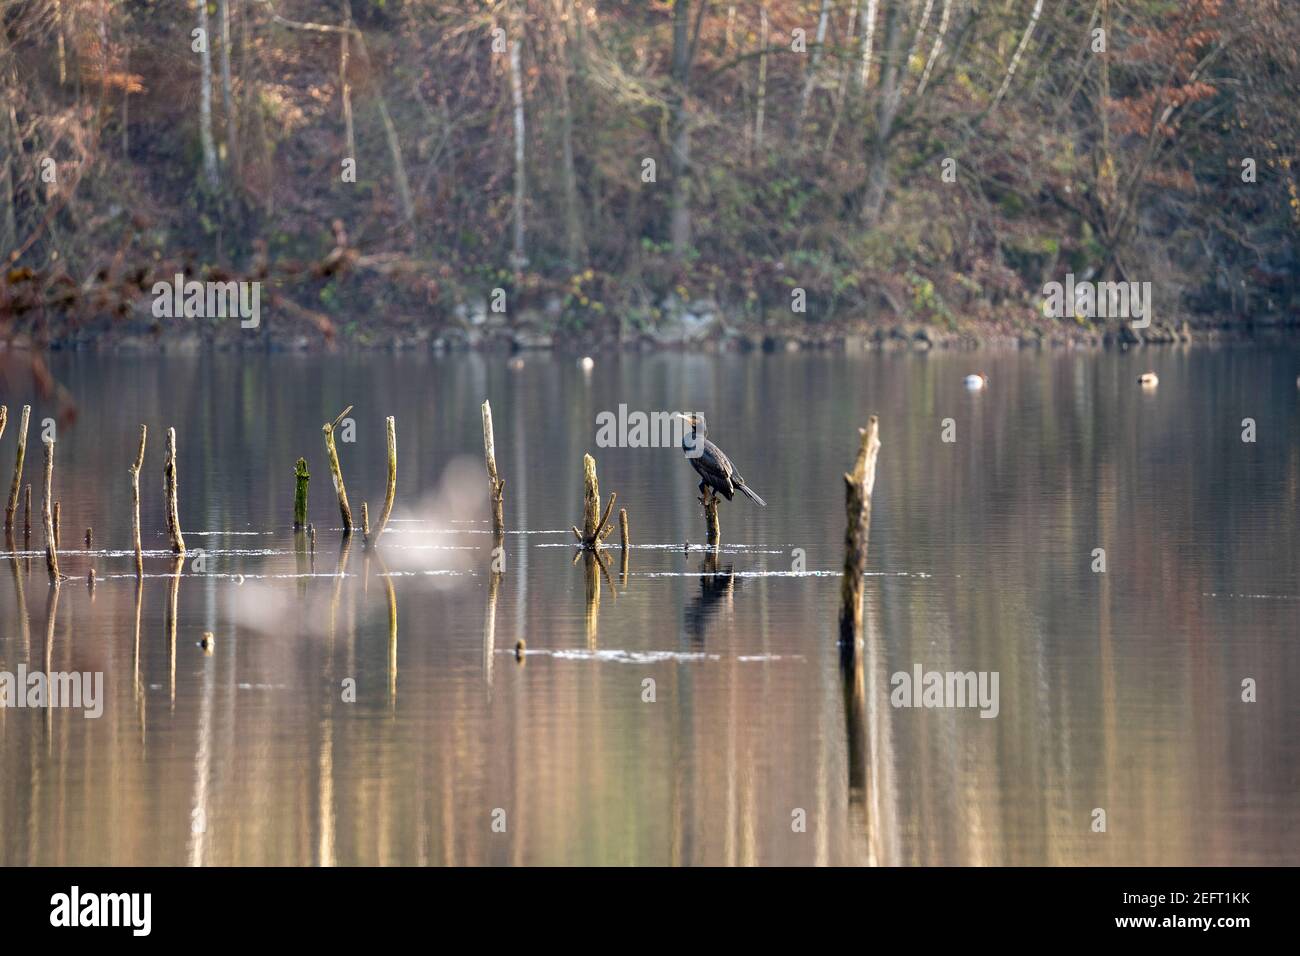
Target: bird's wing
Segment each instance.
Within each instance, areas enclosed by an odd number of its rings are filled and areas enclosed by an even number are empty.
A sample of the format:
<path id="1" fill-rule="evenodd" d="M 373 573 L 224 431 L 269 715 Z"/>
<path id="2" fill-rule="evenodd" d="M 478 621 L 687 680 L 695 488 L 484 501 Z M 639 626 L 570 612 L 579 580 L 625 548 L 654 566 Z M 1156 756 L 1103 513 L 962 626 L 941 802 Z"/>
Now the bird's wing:
<path id="1" fill-rule="evenodd" d="M 703 457 L 710 466 L 728 479 L 732 477 L 734 466 L 726 454 L 711 441 L 706 441 Z"/>

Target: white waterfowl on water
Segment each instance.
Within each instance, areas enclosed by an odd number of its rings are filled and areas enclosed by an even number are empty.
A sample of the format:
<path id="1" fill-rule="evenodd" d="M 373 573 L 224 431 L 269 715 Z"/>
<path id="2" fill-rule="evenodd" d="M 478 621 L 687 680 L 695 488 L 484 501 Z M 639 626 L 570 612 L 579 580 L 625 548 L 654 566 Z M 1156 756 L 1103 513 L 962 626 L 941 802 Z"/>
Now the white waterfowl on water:
<path id="1" fill-rule="evenodd" d="M 1140 375 L 1138 379 L 1139 384 L 1145 388 L 1155 388 L 1159 383 L 1158 376 L 1153 372 L 1148 371 Z"/>
<path id="2" fill-rule="evenodd" d="M 980 390 L 986 387 L 988 383 L 988 377 L 983 373 L 968 374 L 964 380 L 965 387 L 971 390 Z"/>
<path id="3" fill-rule="evenodd" d="M 594 360 L 589 356 L 584 356 L 579 363 L 581 369 L 585 372 L 591 371 L 594 367 Z"/>

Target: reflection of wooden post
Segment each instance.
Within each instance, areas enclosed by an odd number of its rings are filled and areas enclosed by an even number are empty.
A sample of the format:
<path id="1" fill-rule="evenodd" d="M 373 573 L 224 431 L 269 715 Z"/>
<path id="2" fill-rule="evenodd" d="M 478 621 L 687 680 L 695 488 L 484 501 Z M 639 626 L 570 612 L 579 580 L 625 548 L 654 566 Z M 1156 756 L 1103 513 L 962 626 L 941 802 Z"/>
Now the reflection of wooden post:
<path id="1" fill-rule="evenodd" d="M 22 473 L 25 459 L 26 442 L 30 415 L 30 405 L 24 405 L 19 425 L 17 451 L 16 455 L 13 478 L 5 514 L 5 532 L 12 532 L 16 512 L 18 507 Z"/>
<path id="2" fill-rule="evenodd" d="M 395 499 L 397 468 L 397 452 L 395 428 L 395 419 L 392 415 L 386 418 L 387 446 L 387 481 L 385 502 L 380 517 L 378 527 L 375 534 L 375 543 L 377 544 L 385 529 L 391 513 Z"/>
<path id="3" fill-rule="evenodd" d="M 585 585 L 585 632 L 588 649 L 596 649 L 598 645 L 598 622 L 601 593 L 600 572 L 600 556 L 595 553 L 583 553 Z"/>
<path id="4" fill-rule="evenodd" d="M 627 513 L 626 509 L 620 509 L 619 513 L 620 523 L 620 536 L 621 558 L 620 574 L 624 588 L 626 589 L 626 579 L 629 568 L 630 537 Z"/>
<path id="5" fill-rule="evenodd" d="M 574 525 L 572 530 L 582 547 L 589 550 L 598 550 L 604 539 L 614 529 L 609 520 L 617 495 L 613 492 L 602 516 L 600 509 L 600 495 L 595 460 L 588 454 L 584 454 L 584 520 L 582 532 Z"/>
<path id="6" fill-rule="evenodd" d="M 166 625 L 169 643 L 170 701 L 174 708 L 175 701 L 176 675 L 176 646 L 179 590 L 183 568 L 184 558 L 183 554 L 177 554 L 174 560 L 169 591 L 169 600 L 166 615 Z"/>
<path id="7" fill-rule="evenodd" d="M 295 464 L 295 489 L 293 530 L 298 531 L 304 529 L 307 521 L 308 487 L 310 475 L 305 458 L 300 457 Z"/>
<path id="8" fill-rule="evenodd" d="M 842 577 L 839 633 L 842 651 L 852 653 L 862 638 L 863 590 L 867 559 L 873 489 L 880 443 L 878 435 L 878 418 L 872 416 L 866 429 L 859 429 L 860 445 L 853 471 L 844 475 L 846 494 L 846 512 L 845 553 Z"/>
<path id="9" fill-rule="evenodd" d="M 487 604 L 484 627 L 483 644 L 483 658 L 482 663 L 485 683 L 491 688 L 493 677 L 496 618 L 499 588 L 502 573 L 494 570 L 489 573 Z"/>
<path id="10" fill-rule="evenodd" d="M 58 582 L 60 578 L 52 505 L 52 479 L 54 452 L 54 437 L 44 438 L 45 455 L 44 488 L 42 513 L 46 543 L 47 565 L 51 582 Z"/>
<path id="11" fill-rule="evenodd" d="M 322 427 L 333 482 L 337 495 L 343 526 L 343 536 L 348 536 L 352 533 L 353 523 L 352 516 L 341 471 L 334 436 L 334 431 L 353 406 L 347 406 L 332 423 L 327 423 Z"/>
<path id="12" fill-rule="evenodd" d="M 176 458 L 176 436 L 174 427 L 168 429 L 165 445 L 164 486 L 166 495 L 167 529 L 171 538 L 171 548 L 174 553 L 182 555 L 187 551 L 179 522 L 178 499 L 178 482 Z"/>
<path id="13" fill-rule="evenodd" d="M 482 417 L 486 465 L 488 476 L 488 485 L 492 511 L 493 532 L 497 535 L 504 534 L 503 501 L 504 479 L 499 478 L 495 457 L 493 427 L 490 402 L 486 400 L 482 406 Z"/>
<path id="14" fill-rule="evenodd" d="M 147 426 L 142 423 L 140 431 L 140 440 L 136 459 L 129 470 L 132 486 L 132 525 L 133 543 L 137 578 L 141 578 L 143 574 L 143 566 L 141 532 L 139 477 L 143 464 L 147 438 Z"/>

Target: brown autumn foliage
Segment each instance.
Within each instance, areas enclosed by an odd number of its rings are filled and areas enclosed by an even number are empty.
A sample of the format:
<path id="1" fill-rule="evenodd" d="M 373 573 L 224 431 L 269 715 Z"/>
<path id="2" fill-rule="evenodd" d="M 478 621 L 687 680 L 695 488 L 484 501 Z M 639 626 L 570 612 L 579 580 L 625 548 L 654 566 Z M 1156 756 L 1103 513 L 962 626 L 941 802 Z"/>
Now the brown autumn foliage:
<path id="1" fill-rule="evenodd" d="M 193 48 L 198 6 L 88 0 L 15 0 L 0 12 L 0 243 L 7 269 L 0 287 L 0 334 L 13 341 L 54 342 L 187 329 L 218 337 L 235 334 L 215 320 L 177 327 L 150 314 L 152 283 L 175 276 L 260 279 L 270 288 L 266 339 L 370 341 L 478 338 L 487 295 L 504 288 L 511 308 L 492 332 L 608 340 L 653 336 L 680 302 L 707 300 L 740 331 L 819 336 L 912 322 L 963 334 L 1068 332 L 1040 314 L 1042 284 L 1065 274 L 1153 281 L 1164 321 L 1200 325 L 1295 321 L 1298 288 L 1296 145 L 1300 12 L 1285 0 L 1096 0 L 1084 4 L 882 0 L 756 2 L 540 0 L 498 2 L 214 0 L 206 7 L 208 61 Z M 807 312 L 791 311 L 793 289 L 805 290 Z"/>

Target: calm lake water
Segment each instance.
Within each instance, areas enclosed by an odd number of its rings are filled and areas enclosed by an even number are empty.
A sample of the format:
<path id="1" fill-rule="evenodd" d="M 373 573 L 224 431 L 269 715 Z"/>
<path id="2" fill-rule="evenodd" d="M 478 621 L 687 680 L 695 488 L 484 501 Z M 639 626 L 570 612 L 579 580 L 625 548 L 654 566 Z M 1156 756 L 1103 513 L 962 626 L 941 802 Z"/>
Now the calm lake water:
<path id="1" fill-rule="evenodd" d="M 822 354 L 601 356 L 588 374 L 569 356 L 536 355 L 511 371 L 504 356 L 208 356 L 118 358 L 56 354 L 51 367 L 78 403 L 78 420 L 58 430 L 55 495 L 61 502 L 64 583 L 52 597 L 37 520 L 28 552 L 0 555 L 0 667 L 104 673 L 103 717 L 65 710 L 0 709 L 0 864 L 1300 864 L 1300 351 L 1167 349 L 1133 353 Z M 722 553 L 707 556 L 694 473 L 677 448 L 596 448 L 595 416 L 624 402 L 632 410 L 695 409 L 769 507 L 722 502 Z M 845 472 L 870 413 L 882 420 L 861 676 L 845 678 L 835 643 Z M 320 427 L 352 403 L 356 442 L 339 444 L 351 505 L 377 519 L 385 488 L 384 416 L 396 415 L 400 473 L 393 523 L 377 552 L 341 545 Z M 999 712 L 891 707 L 890 674 L 924 670 L 998 672 Z M 614 533 L 607 569 L 575 559 L 570 525 L 581 521 L 583 452 L 597 457 L 602 490 L 628 509 L 634 545 L 624 569 Z M 39 506 L 40 421 L 54 412 L 10 357 L 0 388 L 11 417 L 0 447 L 0 488 L 8 490 L 20 406 L 34 404 L 26 476 Z M 492 582 L 479 404 L 491 398 L 508 525 L 505 573 Z M 167 553 L 160 483 L 166 426 L 178 428 L 181 522 L 191 551 L 178 577 Z M 138 590 L 130 548 L 129 478 L 140 422 L 151 429 L 142 484 L 147 576 Z M 315 553 L 297 549 L 291 526 L 294 460 L 309 461 Z M 966 392 L 962 376 L 981 369 L 991 377 L 986 392 Z M 1135 384 L 1148 367 L 1161 377 L 1154 393 Z M 205 630 L 217 636 L 212 655 L 195 645 Z M 1255 420 L 1256 442 L 1242 442 L 1243 418 Z M 1256 681 L 1257 702 L 1242 702 L 1245 679 Z M 1095 548 L 1105 548 L 1106 573 L 1093 572 Z"/>

